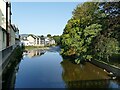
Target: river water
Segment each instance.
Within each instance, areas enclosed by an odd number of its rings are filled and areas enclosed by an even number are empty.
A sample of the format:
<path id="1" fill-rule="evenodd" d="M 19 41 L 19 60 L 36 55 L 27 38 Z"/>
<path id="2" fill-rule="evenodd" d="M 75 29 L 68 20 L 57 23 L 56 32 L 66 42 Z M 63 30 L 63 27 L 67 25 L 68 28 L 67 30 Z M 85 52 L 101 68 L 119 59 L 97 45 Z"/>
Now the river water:
<path id="1" fill-rule="evenodd" d="M 14 74 L 12 77 L 12 78 L 14 82 L 10 85 L 13 85 L 14 88 L 77 88 L 75 87 L 80 88 L 120 88 L 120 81 L 118 80 L 111 80 L 109 76 L 108 77 L 108 73 L 92 64 L 88 62 L 84 65 L 83 64 L 77 65 L 73 64 L 70 60 L 66 59 L 63 59 L 61 55 L 59 53 L 59 47 L 54 47 L 49 50 L 46 50 L 45 52 L 41 50 L 31 50 L 24 54 L 23 58 L 18 65 L 16 65 L 15 69 Z"/>

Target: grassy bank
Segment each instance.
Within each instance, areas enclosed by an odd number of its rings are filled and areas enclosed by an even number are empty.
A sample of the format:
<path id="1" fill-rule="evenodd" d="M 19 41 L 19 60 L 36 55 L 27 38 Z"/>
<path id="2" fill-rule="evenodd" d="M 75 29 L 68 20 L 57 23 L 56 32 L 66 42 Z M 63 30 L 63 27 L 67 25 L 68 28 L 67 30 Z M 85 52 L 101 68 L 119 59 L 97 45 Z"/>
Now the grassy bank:
<path id="1" fill-rule="evenodd" d="M 25 50 L 29 50 L 36 49 L 49 49 L 49 47 L 47 46 L 25 46 Z"/>

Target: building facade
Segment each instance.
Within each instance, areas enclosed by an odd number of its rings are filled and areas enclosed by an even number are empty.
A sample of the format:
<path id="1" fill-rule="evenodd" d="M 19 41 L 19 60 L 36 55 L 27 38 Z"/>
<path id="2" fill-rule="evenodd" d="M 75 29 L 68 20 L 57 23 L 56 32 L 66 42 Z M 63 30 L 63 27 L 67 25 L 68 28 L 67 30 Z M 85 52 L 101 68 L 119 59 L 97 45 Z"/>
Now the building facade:
<path id="1" fill-rule="evenodd" d="M 1 54 L 0 61 L 1 59 L 3 64 L 4 62 L 5 61 L 7 56 L 11 53 L 12 53 L 12 52 L 16 46 L 16 42 L 15 44 L 16 38 L 16 32 L 19 32 L 18 28 L 15 28 L 17 27 L 13 24 L 11 24 L 11 14 L 12 16 L 11 9 L 11 3 L 6 1 L 6 3 L 4 0 L 0 0 L 0 56 Z M 1 66 L 1 62 L 0 64 Z"/>
<path id="2" fill-rule="evenodd" d="M 29 34 L 29 35 L 21 38 L 21 42 L 26 46 L 44 46 L 51 45 L 55 44 L 55 40 L 52 38 L 42 36 L 32 35 L 34 34 Z"/>

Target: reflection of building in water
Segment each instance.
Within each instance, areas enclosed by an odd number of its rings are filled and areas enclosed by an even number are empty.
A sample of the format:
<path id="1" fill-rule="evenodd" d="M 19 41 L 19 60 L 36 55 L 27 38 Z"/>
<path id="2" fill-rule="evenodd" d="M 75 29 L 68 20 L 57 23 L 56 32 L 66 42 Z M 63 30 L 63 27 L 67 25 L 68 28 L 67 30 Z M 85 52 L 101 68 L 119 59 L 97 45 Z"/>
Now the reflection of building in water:
<path id="1" fill-rule="evenodd" d="M 109 77 L 110 78 L 107 74 L 106 72 L 105 72 L 101 69 L 89 63 L 87 63 L 84 65 L 82 65 L 82 67 L 79 65 L 74 64 L 67 60 L 63 60 L 65 61 L 61 62 L 61 65 L 63 69 L 62 76 L 62 77 L 65 82 L 68 88 L 69 87 L 77 87 L 82 88 L 89 87 L 87 88 L 93 87 L 91 88 L 98 87 L 108 87 L 110 79 L 109 81 Z"/>
<path id="2" fill-rule="evenodd" d="M 27 52 L 29 58 L 30 57 L 31 58 L 35 56 L 39 56 L 45 53 L 45 50 L 31 50 Z"/>
<path id="3" fill-rule="evenodd" d="M 14 90 L 15 86 L 16 76 L 19 69 L 19 64 L 21 60 L 17 60 L 13 63 L 14 62 L 10 62 L 11 66 L 8 68 L 6 68 L 7 72 L 3 75 L 2 81 L 3 79 L 2 88 L 4 90 Z"/>

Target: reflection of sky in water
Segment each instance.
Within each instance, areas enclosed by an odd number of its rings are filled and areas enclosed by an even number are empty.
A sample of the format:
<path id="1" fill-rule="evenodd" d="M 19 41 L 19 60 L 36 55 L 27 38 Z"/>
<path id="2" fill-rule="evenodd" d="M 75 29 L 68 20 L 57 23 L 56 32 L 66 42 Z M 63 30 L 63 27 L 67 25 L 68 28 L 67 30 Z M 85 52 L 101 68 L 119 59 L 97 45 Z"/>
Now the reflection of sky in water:
<path id="1" fill-rule="evenodd" d="M 109 88 L 120 88 L 120 87 L 117 82 L 111 80 L 109 84 Z"/>
<path id="2" fill-rule="evenodd" d="M 16 78 L 15 87 L 18 88 L 51 88 L 49 87 L 53 88 L 58 87 L 60 88 L 71 87 L 71 85 L 76 85 L 77 83 L 81 86 L 80 87 L 93 87 L 100 88 L 98 87 L 112 88 L 116 88 L 120 87 L 118 83 L 120 83 L 115 81 L 109 80 L 104 80 L 102 79 L 107 79 L 109 78 L 107 74 L 101 69 L 89 63 L 86 63 L 86 65 L 76 65 L 67 60 L 63 60 L 63 59 L 59 53 L 57 52 L 46 51 L 42 56 L 40 56 L 29 58 L 27 54 L 25 55 L 24 56 L 20 63 L 18 72 Z M 37 51 L 36 53 L 35 51 L 36 55 L 38 55 Z M 88 79 L 88 83 L 87 81 Z M 87 86 L 84 86 L 85 85 Z"/>

